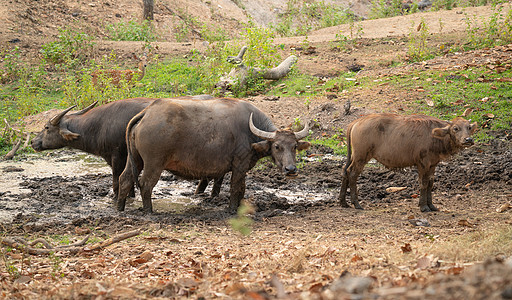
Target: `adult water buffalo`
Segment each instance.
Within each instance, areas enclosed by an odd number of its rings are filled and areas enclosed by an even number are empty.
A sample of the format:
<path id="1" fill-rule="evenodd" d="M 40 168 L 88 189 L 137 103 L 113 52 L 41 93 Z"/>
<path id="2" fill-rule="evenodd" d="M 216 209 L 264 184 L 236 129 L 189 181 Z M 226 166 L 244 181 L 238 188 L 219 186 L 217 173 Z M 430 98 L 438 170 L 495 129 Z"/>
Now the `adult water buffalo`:
<path id="1" fill-rule="evenodd" d="M 102 157 L 112 169 L 114 198 L 117 201 L 118 187 L 118 179 L 126 164 L 127 152 L 125 135 L 127 125 L 131 118 L 140 112 L 155 100 L 154 98 L 132 98 L 112 102 L 95 108 L 97 101 L 79 112 L 68 114 L 75 106 L 71 106 L 48 121 L 43 130 L 33 139 L 31 144 L 34 150 L 39 151 L 68 147 L 78 149 Z M 208 183 L 208 179 L 202 179 L 199 184 L 196 193 L 203 193 Z M 212 197 L 218 195 L 222 181 L 221 177 L 214 185 L 212 192 Z M 209 95 L 198 95 L 184 98 L 199 100 L 206 100 L 214 98 Z"/>
<path id="2" fill-rule="evenodd" d="M 101 157 L 105 160 L 112 169 L 114 198 L 117 199 L 118 187 L 118 179 L 126 164 L 127 152 L 125 137 L 126 127 L 131 118 L 140 112 L 155 100 L 147 98 L 132 98 L 116 101 L 94 108 L 97 102 L 78 112 L 69 114 L 67 113 L 76 106 L 72 106 L 68 108 L 48 121 L 43 130 L 33 139 L 31 144 L 33 149 L 37 151 L 67 147 L 78 149 Z"/>
<path id="3" fill-rule="evenodd" d="M 186 99 L 159 99 L 132 119 L 127 126 L 126 135 L 128 150 L 128 162 L 120 178 L 118 205 L 118 210 L 122 211 L 125 207 L 125 201 L 132 183 L 137 180 L 140 172 L 144 169 L 139 181 L 144 211 L 152 212 L 151 193 L 164 168 L 185 179 L 221 178 L 226 172 L 232 172 L 231 179 L 229 208 L 235 211 L 244 195 L 246 172 L 252 168 L 261 157 L 271 156 L 276 165 L 288 176 L 297 176 L 295 161 L 296 151 L 307 149 L 311 144 L 300 140 L 308 135 L 308 126 L 299 132 L 294 132 L 289 129 L 278 130 L 267 116 L 253 105 L 243 100 L 227 99 L 215 99 L 204 101 L 193 101 Z"/>
<path id="4" fill-rule="evenodd" d="M 402 168 L 412 166 L 416 166 L 418 170 L 420 187 L 420 194 L 419 205 L 422 212 L 435 211 L 439 210 L 432 204 L 432 191 L 435 167 L 440 161 L 445 160 L 465 147 L 474 144 L 471 135 L 475 132 L 477 125 L 462 118 L 456 118 L 450 122 L 440 120 L 436 118 L 422 115 L 402 116 L 394 114 L 371 114 L 358 119 L 349 124 L 346 132 L 348 149 L 347 162 L 343 169 L 343 179 L 339 199 L 342 206 L 349 207 L 345 199 L 348 185 L 350 188 L 351 201 L 355 208 L 362 209 L 358 201 L 357 192 L 357 179 L 369 159 L 374 158 L 388 168 Z"/>

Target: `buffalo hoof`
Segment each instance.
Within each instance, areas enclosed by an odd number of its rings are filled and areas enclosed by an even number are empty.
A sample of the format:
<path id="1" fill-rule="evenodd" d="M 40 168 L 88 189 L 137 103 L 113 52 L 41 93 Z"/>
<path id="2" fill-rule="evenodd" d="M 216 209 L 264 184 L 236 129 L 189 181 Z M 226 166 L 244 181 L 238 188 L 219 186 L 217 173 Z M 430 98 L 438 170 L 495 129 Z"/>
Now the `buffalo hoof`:
<path id="1" fill-rule="evenodd" d="M 420 207 L 421 212 L 430 212 L 432 211 L 430 207 L 428 205 L 424 205 Z"/>
<path id="2" fill-rule="evenodd" d="M 349 208 L 350 207 L 348 203 L 345 201 L 340 201 L 340 206 L 345 208 Z"/>
<path id="3" fill-rule="evenodd" d="M 356 205 L 354 205 L 354 207 L 355 209 L 364 210 L 364 208 L 358 204 Z"/>
<path id="4" fill-rule="evenodd" d="M 432 204 L 428 204 L 428 208 L 429 207 L 431 211 L 439 211 L 439 209 L 433 205 Z"/>

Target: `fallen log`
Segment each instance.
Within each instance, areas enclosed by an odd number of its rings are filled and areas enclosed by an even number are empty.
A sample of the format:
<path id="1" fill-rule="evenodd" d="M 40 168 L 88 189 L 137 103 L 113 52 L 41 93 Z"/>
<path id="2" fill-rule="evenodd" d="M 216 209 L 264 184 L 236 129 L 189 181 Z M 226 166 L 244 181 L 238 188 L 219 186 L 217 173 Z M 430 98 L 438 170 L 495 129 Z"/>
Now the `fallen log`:
<path id="1" fill-rule="evenodd" d="M 248 68 L 243 62 L 243 57 L 247 49 L 247 46 L 243 46 L 237 56 L 229 56 L 227 59 L 228 62 L 233 64 L 236 66 L 225 76 L 221 77 L 219 82 L 215 85 L 221 94 L 224 94 L 228 91 L 233 91 L 234 87 L 242 88 L 246 85 L 250 77 L 257 78 L 261 78 L 269 80 L 278 80 L 286 76 L 291 70 L 297 59 L 296 55 L 291 55 L 283 61 L 276 67 L 269 69 L 263 69 L 256 67 Z"/>

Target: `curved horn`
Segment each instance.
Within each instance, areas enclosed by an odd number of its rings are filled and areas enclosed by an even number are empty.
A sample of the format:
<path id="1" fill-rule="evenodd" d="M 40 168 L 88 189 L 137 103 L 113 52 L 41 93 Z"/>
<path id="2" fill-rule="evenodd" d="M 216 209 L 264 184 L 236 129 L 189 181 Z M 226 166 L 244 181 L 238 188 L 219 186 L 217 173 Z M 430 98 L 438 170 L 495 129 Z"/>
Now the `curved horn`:
<path id="1" fill-rule="evenodd" d="M 293 133 L 295 134 L 296 141 L 304 138 L 309 134 L 309 127 L 307 122 L 305 122 L 305 126 L 304 127 L 301 131 Z"/>
<path id="2" fill-rule="evenodd" d="M 50 124 L 56 126 L 60 123 L 61 118 L 66 114 L 72 109 L 77 106 L 75 105 L 73 105 L 54 117 L 50 120 Z"/>
<path id="3" fill-rule="evenodd" d="M 259 137 L 266 140 L 272 141 L 275 139 L 276 133 L 277 132 L 269 132 L 261 130 L 255 127 L 254 123 L 253 122 L 253 113 L 251 113 L 249 123 L 250 129 L 252 133 L 258 137 Z"/>
<path id="4" fill-rule="evenodd" d="M 87 112 L 93 108 L 98 102 L 99 101 L 96 101 L 87 107 L 73 114 L 74 115 L 81 115 Z"/>

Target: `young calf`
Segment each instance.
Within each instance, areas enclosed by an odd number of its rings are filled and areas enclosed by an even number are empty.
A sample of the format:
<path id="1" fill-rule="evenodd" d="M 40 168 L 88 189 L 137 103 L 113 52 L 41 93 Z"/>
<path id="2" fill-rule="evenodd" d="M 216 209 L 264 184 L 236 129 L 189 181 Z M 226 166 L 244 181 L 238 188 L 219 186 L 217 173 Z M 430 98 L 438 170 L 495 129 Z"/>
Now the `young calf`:
<path id="1" fill-rule="evenodd" d="M 445 160 L 465 147 L 474 144 L 471 135 L 475 132 L 477 125 L 459 117 L 450 122 L 440 120 L 436 118 L 422 115 L 402 116 L 395 114 L 370 114 L 354 121 L 349 125 L 346 132 L 348 149 L 347 162 L 343 169 L 343 179 L 339 197 L 340 203 L 343 207 L 349 207 L 345 199 L 348 186 L 350 186 L 351 201 L 355 208 L 362 209 L 358 201 L 357 190 L 357 179 L 368 161 L 373 158 L 388 168 L 402 168 L 416 165 L 419 174 L 420 194 L 419 206 L 422 212 L 435 211 L 439 210 L 432 204 L 432 197 L 433 177 L 436 165 L 441 161 Z"/>

